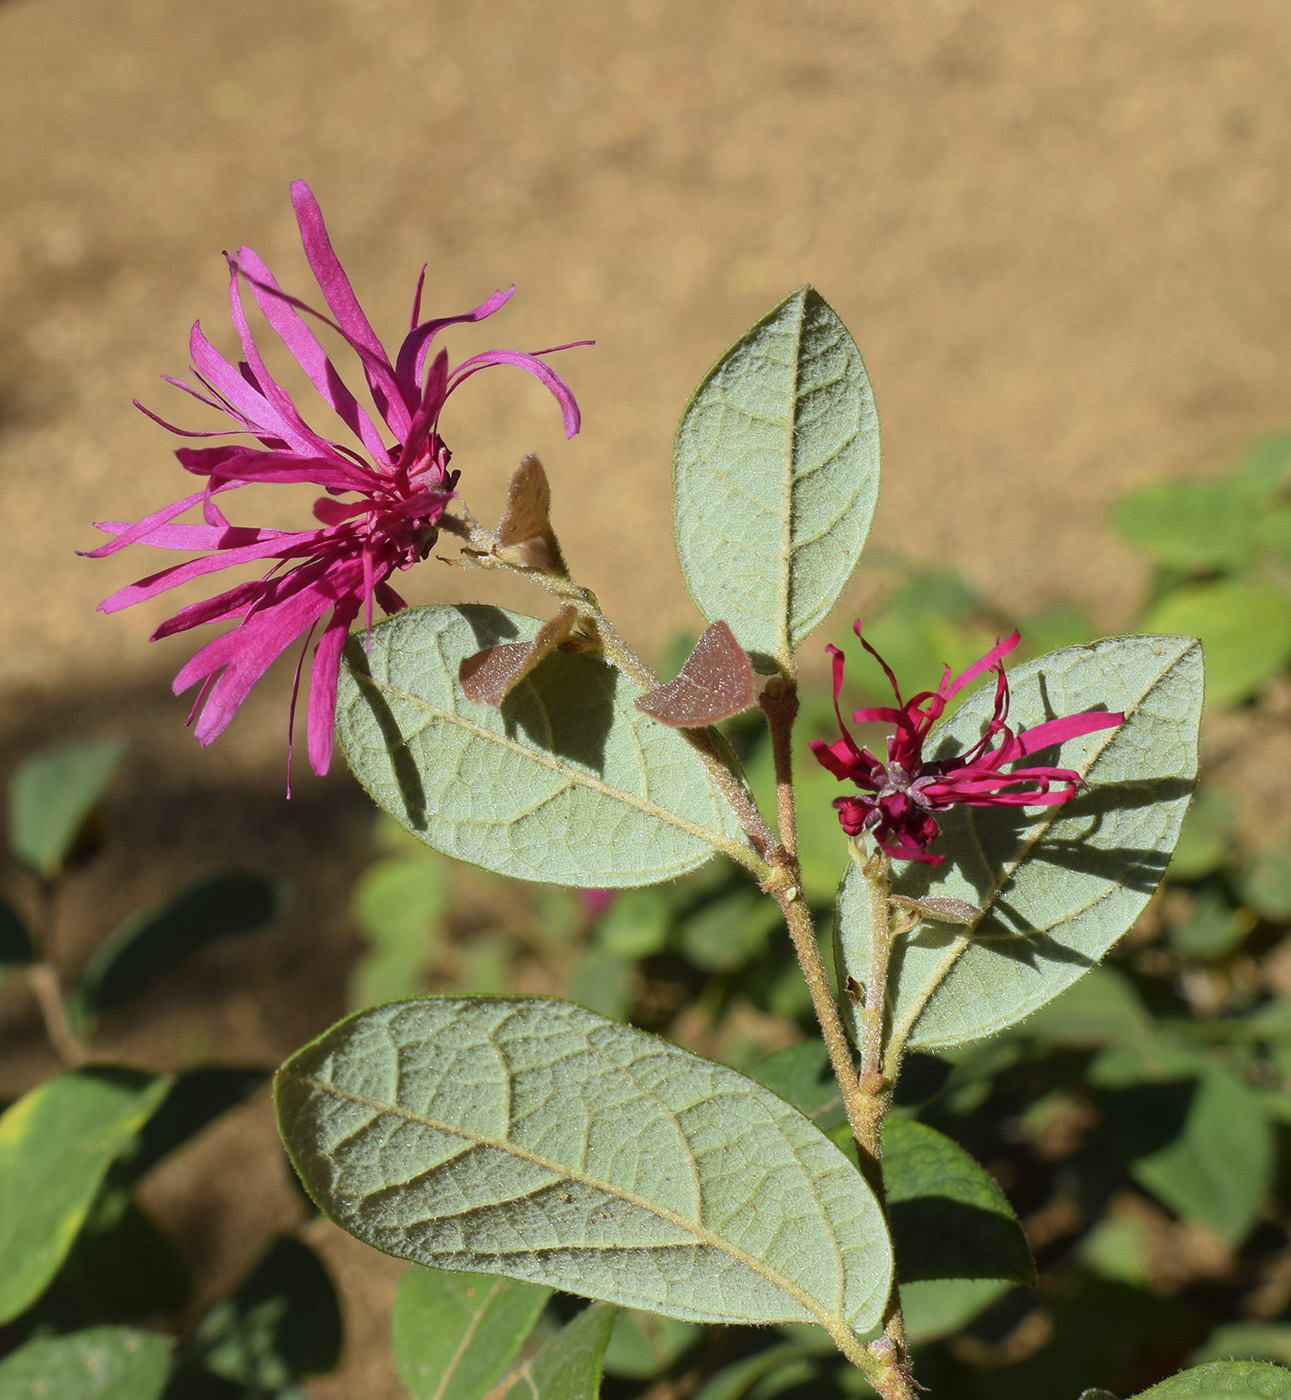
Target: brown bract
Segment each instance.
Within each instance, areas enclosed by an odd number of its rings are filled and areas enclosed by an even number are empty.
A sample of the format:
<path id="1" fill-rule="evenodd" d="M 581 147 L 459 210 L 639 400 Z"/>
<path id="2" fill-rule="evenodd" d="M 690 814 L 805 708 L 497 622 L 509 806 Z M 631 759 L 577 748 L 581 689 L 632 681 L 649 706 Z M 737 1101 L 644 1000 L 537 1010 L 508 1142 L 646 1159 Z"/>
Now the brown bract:
<path id="1" fill-rule="evenodd" d="M 486 648 L 464 659 L 459 665 L 459 681 L 468 700 L 498 707 L 512 688 L 532 672 L 541 661 L 569 637 L 577 619 L 576 608 L 566 604 L 539 632 L 531 642 L 501 644 Z"/>
<path id="2" fill-rule="evenodd" d="M 752 707 L 754 700 L 753 672 L 747 656 L 724 621 L 711 623 L 701 636 L 676 678 L 648 692 L 637 700 L 637 707 L 666 725 L 676 728 L 705 727 Z"/>

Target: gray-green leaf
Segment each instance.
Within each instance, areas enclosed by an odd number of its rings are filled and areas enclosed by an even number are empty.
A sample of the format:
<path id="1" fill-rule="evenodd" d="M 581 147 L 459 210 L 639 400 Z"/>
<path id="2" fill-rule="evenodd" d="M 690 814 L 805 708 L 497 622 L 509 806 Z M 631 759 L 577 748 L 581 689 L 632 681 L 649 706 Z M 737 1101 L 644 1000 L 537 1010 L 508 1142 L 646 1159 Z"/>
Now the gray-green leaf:
<path id="1" fill-rule="evenodd" d="M 750 1323 L 817 1322 L 837 1337 L 867 1330 L 882 1315 L 892 1256 L 877 1204 L 861 1176 L 832 1142 L 775 1095 L 733 1071 L 568 1003 L 536 998 L 428 998 L 372 1009 L 348 1018 L 287 1061 L 276 1082 L 280 1129 L 303 1180 L 319 1206 L 344 1229 L 387 1253 L 422 1264 L 497 1273 L 687 1320 Z"/>
<path id="2" fill-rule="evenodd" d="M 58 874 L 82 826 L 116 770 L 124 747 L 116 741 L 81 741 L 48 749 L 25 761 L 15 773 L 8 790 L 9 844 L 15 856 L 44 878 L 50 879 Z"/>
<path id="3" fill-rule="evenodd" d="M 37 1299 L 52 1279 L 72 1245 L 112 1161 L 122 1153 L 167 1092 L 168 1080 L 133 1071 L 98 1068 L 69 1072 L 30 1091 L 0 1115 L 0 1260 L 0 1322 L 9 1321 Z"/>
<path id="4" fill-rule="evenodd" d="M 492 1275 L 458 1273 L 412 1266 L 402 1279 L 395 1297 L 392 1320 L 392 1344 L 396 1368 L 414 1400 L 481 1400 L 501 1379 L 534 1326 L 551 1292 L 549 1288 Z"/>
<path id="5" fill-rule="evenodd" d="M 772 662 L 790 670 L 794 650 L 831 609 L 857 563 L 877 502 L 879 475 L 878 419 L 867 374 L 853 340 L 835 313 L 811 287 L 803 287 L 786 299 L 728 349 L 703 379 L 682 416 L 673 450 L 674 526 L 680 560 L 692 596 L 707 620 L 725 620 L 758 666 Z"/>
<path id="6" fill-rule="evenodd" d="M 1036 809 L 960 806 L 945 814 L 935 851 L 949 858 L 940 867 L 897 863 L 893 891 L 913 899 L 933 895 L 963 900 L 983 911 L 969 928 L 927 919 L 895 942 L 893 1036 L 913 1048 L 946 1048 L 981 1039 L 1021 1020 L 1087 972 L 1130 927 L 1156 888 L 1170 856 L 1195 779 L 1202 684 L 1201 648 L 1186 638 L 1148 636 L 1115 639 L 1058 651 L 1011 670 L 1011 726 L 1023 730 L 1053 718 L 1100 708 L 1126 713 L 1124 725 L 1067 741 L 1052 761 L 1078 772 L 1089 785 L 1067 804 Z M 837 945 L 842 973 L 866 985 L 871 918 L 865 880 L 853 864 L 839 893 Z M 981 690 L 932 733 L 924 749 L 930 754 L 963 752 L 976 741 L 991 710 L 993 691 Z"/>
<path id="7" fill-rule="evenodd" d="M 687 738 L 636 709 L 637 688 L 590 653 L 553 653 L 507 695 L 500 708 L 467 700 L 458 681 L 459 663 L 485 646 L 532 639 L 542 625 L 534 618 L 483 605 L 410 608 L 374 628 L 369 652 L 352 639 L 340 674 L 338 732 L 347 760 L 374 800 L 416 836 L 438 850 L 508 876 L 583 887 L 621 887 L 665 881 L 700 866 L 717 849 L 733 852 L 748 850 L 735 818 Z"/>
<path id="8" fill-rule="evenodd" d="M 0 1400 L 30 1400 L 47 1395 L 52 1400 L 157 1400 L 166 1383 L 173 1343 L 169 1337 L 122 1327 L 102 1326 L 62 1335 L 42 1337 L 28 1342 L 0 1362 Z"/>
<path id="9" fill-rule="evenodd" d="M 1202 1365 L 1178 1374 L 1131 1398 L 1131 1400 L 1291 1400 L 1291 1371 L 1266 1362 L 1226 1360 Z"/>
<path id="10" fill-rule="evenodd" d="M 963 1148 L 932 1128 L 916 1121 L 890 1118 L 884 1124 L 882 1139 L 882 1168 L 899 1279 L 902 1285 L 916 1280 L 955 1278 L 992 1278 L 1034 1284 L 1036 1271 L 1025 1235 L 1004 1194 L 988 1174 Z"/>

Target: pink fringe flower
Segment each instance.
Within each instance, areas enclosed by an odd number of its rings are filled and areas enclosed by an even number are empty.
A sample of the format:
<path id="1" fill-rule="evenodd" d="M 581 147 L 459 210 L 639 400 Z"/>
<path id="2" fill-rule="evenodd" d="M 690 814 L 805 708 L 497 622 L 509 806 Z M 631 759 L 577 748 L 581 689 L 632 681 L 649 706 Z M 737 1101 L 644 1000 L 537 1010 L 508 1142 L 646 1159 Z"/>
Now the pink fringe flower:
<path id="1" fill-rule="evenodd" d="M 425 268 L 417 282 L 409 332 L 392 361 L 363 312 L 327 235 L 320 208 L 306 183 L 297 180 L 290 189 L 304 249 L 332 318 L 284 293 L 260 258 L 246 246 L 230 259 L 230 310 L 245 359 L 234 368 L 208 341 L 197 322 L 190 333 L 190 352 L 199 389 L 165 375 L 167 381 L 232 419 L 237 426 L 218 432 L 187 432 L 137 405 L 168 430 L 189 438 L 246 435 L 257 443 L 178 449 L 176 457 L 205 487 L 137 522 L 99 522 L 96 527 L 114 538 L 90 554 L 100 558 L 137 543 L 202 554 L 124 587 L 99 605 L 109 614 L 221 569 L 261 560 L 273 561 L 266 575 L 184 608 L 154 631 L 153 641 L 209 622 L 236 621 L 237 625 L 203 646 L 174 678 L 176 694 L 202 683 L 190 718 L 204 747 L 220 735 L 271 663 L 294 641 L 304 637 L 292 690 L 292 717 L 309 642 L 322 623 L 310 675 L 307 731 L 310 766 L 321 776 L 330 764 L 340 659 L 349 629 L 361 610 L 371 626 L 373 599 L 388 613 L 406 605 L 386 580 L 427 557 L 460 473 L 449 470 L 450 453 L 438 433 L 440 412 L 451 393 L 480 369 L 507 364 L 528 371 L 549 389 L 561 407 L 567 438 L 577 433 L 581 418 L 571 390 L 537 353 L 490 350 L 450 368 L 445 350 L 428 360 L 436 333 L 451 324 L 482 321 L 510 299 L 514 286 L 461 315 L 419 320 Z M 241 289 L 244 280 L 271 328 L 363 450 L 319 436 L 267 370 L 248 325 Z M 250 483 L 310 483 L 326 491 L 313 508 L 322 528 L 295 531 L 231 525 L 214 497 Z M 383 430 L 343 382 L 301 312 L 336 330 L 358 356 Z M 204 523 L 174 523 L 179 515 L 200 506 Z"/>
<path id="2" fill-rule="evenodd" d="M 810 746 L 817 760 L 840 781 L 852 780 L 861 792 L 834 800 L 843 829 L 851 836 L 868 831 L 881 849 L 893 858 L 937 865 L 946 858 L 926 850 L 940 833 L 935 815 L 957 804 L 1027 806 L 1062 804 L 1074 796 L 1082 781 L 1076 771 L 1043 765 L 1002 771 L 1005 765 L 1075 737 L 1122 724 L 1122 713 L 1092 712 L 1051 720 L 1016 735 L 1008 726 L 1009 690 L 1002 659 L 1019 644 L 1017 631 L 952 681 L 948 666 L 936 692 L 923 692 L 904 702 L 892 670 L 862 636 L 859 621 L 853 627 L 864 648 L 881 664 L 896 697 L 897 707 L 871 707 L 854 712 L 855 722 L 887 722 L 897 727 L 888 744 L 887 764 L 881 763 L 868 749 L 858 747 L 843 722 L 838 703 L 844 672 L 844 654 L 832 645 L 834 706 L 842 737 L 831 744 L 815 739 Z M 945 760 L 925 760 L 921 748 L 933 723 L 943 714 L 947 704 L 962 688 L 989 670 L 996 673 L 994 712 L 983 737 L 967 753 Z M 989 747 L 1001 735 L 999 747 Z"/>

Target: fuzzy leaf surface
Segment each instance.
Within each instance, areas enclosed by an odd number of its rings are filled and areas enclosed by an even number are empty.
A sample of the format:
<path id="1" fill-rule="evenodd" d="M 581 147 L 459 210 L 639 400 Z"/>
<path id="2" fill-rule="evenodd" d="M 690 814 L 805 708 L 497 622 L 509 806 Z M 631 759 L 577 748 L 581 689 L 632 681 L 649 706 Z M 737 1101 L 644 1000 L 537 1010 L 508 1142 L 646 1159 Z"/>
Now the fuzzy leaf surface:
<path id="1" fill-rule="evenodd" d="M 551 1292 L 549 1288 L 497 1276 L 413 1267 L 405 1274 L 396 1293 L 392 1319 L 392 1344 L 395 1363 L 403 1382 L 415 1400 L 482 1400 L 503 1376 L 535 1324 Z"/>
<path id="2" fill-rule="evenodd" d="M 784 1101 L 736 1072 L 568 1003 L 544 999 L 434 997 L 375 1008 L 348 1018 L 291 1058 L 277 1076 L 279 1126 L 299 1174 L 321 1209 L 347 1232 L 385 1252 L 423 1265 L 497 1273 L 691 1321 L 758 1323 L 807 1320 L 834 1330 L 863 1332 L 880 1318 L 891 1269 L 890 1249 L 877 1204 L 864 1180 L 834 1144 Z"/>
<path id="3" fill-rule="evenodd" d="M 0 1400 L 32 1400 L 43 1395 L 55 1400 L 154 1400 L 161 1395 L 167 1379 L 173 1343 L 170 1337 L 123 1327 L 101 1326 L 61 1335 L 43 1337 L 27 1342 L 0 1362 Z"/>
<path id="4" fill-rule="evenodd" d="M 1291 1371 L 1264 1361 L 1225 1360 L 1191 1368 L 1168 1379 L 1135 1396 L 1130 1400 L 1291 1400 Z"/>
<path id="5" fill-rule="evenodd" d="M 640 691 L 592 654 L 554 652 L 510 691 L 499 708 L 466 700 L 458 679 L 460 662 L 485 647 L 534 638 L 542 625 L 539 620 L 487 605 L 411 607 L 375 627 L 367 654 L 360 639 L 351 640 L 341 672 L 337 731 L 350 766 L 374 800 L 417 837 L 440 851 L 511 877 L 583 887 L 625 887 L 667 880 L 700 866 L 717 849 L 747 847 L 735 819 L 688 740 L 635 708 Z"/>
<path id="6" fill-rule="evenodd" d="M 934 851 L 949 858 L 940 867 L 894 863 L 893 892 L 912 898 L 939 896 L 963 900 L 983 911 L 967 928 L 926 919 L 894 943 L 894 1027 L 911 1048 L 946 1048 L 981 1039 L 1023 1019 L 1086 973 L 1130 927 L 1152 895 L 1168 863 L 1196 777 L 1202 682 L 1201 647 L 1185 637 L 1146 636 L 1115 639 L 1057 651 L 1009 671 L 1013 702 L 1009 725 L 1024 731 L 1049 719 L 1099 708 L 1126 713 L 1124 725 L 1073 739 L 1038 760 L 1076 770 L 1089 785 L 1067 804 L 1045 808 L 957 807 L 944 814 Z M 839 893 L 837 946 L 841 973 L 865 985 L 869 957 L 870 913 L 865 881 L 853 864 Z M 982 688 L 930 734 L 925 753 L 960 754 L 976 741 L 991 711 L 992 693 Z"/>
<path id="7" fill-rule="evenodd" d="M 0 1260 L 0 1323 L 14 1318 L 40 1296 L 71 1248 L 113 1160 L 124 1151 L 167 1092 L 168 1080 L 133 1071 L 96 1068 L 68 1072 L 27 1093 L 0 1115 Z"/>
<path id="8" fill-rule="evenodd" d="M 728 348 L 702 381 L 681 418 L 673 454 L 674 530 L 684 575 L 696 604 L 709 621 L 725 620 L 746 651 L 789 668 L 794 650 L 831 609 L 857 563 L 877 502 L 879 475 L 878 421 L 872 391 L 859 351 L 838 316 L 811 287 L 801 287 Z"/>

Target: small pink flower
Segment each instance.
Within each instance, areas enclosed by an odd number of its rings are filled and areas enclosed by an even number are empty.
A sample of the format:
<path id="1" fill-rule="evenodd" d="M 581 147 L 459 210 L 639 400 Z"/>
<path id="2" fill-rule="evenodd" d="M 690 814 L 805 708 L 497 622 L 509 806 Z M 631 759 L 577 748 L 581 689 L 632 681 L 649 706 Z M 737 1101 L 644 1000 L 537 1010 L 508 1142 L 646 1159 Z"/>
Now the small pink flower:
<path id="1" fill-rule="evenodd" d="M 451 368 L 443 349 L 426 365 L 434 336 L 449 324 L 481 321 L 499 309 L 515 290 L 499 291 L 469 313 L 418 321 L 425 268 L 417 282 L 409 330 L 392 361 L 373 330 L 329 241 L 318 203 L 303 180 L 290 188 L 304 249 L 333 320 L 283 292 L 260 258 L 246 246 L 230 259 L 230 311 L 246 359 L 234 367 L 220 355 L 195 323 L 189 341 L 195 376 L 206 393 L 165 375 L 167 381 L 232 419 L 237 427 L 216 432 L 184 431 L 137 405 L 168 430 L 189 438 L 246 434 L 257 443 L 178 449 L 176 458 L 206 486 L 136 523 L 98 522 L 113 540 L 90 554 L 100 558 L 136 543 L 203 554 L 124 587 L 99 605 L 112 613 L 207 574 L 260 559 L 274 561 L 265 575 L 182 609 L 155 631 L 153 641 L 208 622 L 236 621 L 237 625 L 203 646 L 174 678 L 176 694 L 202 683 L 190 719 L 203 746 L 218 738 L 269 665 L 296 639 L 304 638 L 292 688 L 292 716 L 309 641 L 323 624 L 309 677 L 308 750 L 312 768 L 321 776 L 330 764 L 340 659 L 350 627 L 362 610 L 370 627 L 373 598 L 388 613 L 405 606 L 387 579 L 427 557 L 460 473 L 449 470 L 450 453 L 439 435 L 439 415 L 449 394 L 479 370 L 502 363 L 527 370 L 549 389 L 561 407 L 568 438 L 579 430 L 579 411 L 569 386 L 539 357 L 553 352 L 486 351 Z M 266 321 L 363 450 L 326 439 L 312 429 L 265 365 L 248 325 L 240 288 L 244 279 Z M 272 482 L 311 483 L 327 492 L 313 506 L 322 528 L 294 531 L 231 525 L 213 498 L 242 485 Z M 343 382 L 300 312 L 336 330 L 358 356 L 383 430 Z M 182 513 L 200 506 L 204 524 L 173 524 Z"/>
<path id="2" fill-rule="evenodd" d="M 858 747 L 845 726 L 838 705 L 844 670 L 844 654 L 832 645 L 834 706 L 842 737 L 831 744 L 815 739 L 810 746 L 817 760 L 840 780 L 854 781 L 861 792 L 834 800 L 843 829 L 852 837 L 865 830 L 890 857 L 936 865 L 946 858 L 926 851 L 940 832 L 934 815 L 958 804 L 1028 806 L 1062 804 L 1074 796 L 1082 780 L 1074 770 L 1042 766 L 1001 771 L 1005 765 L 1068 739 L 1122 724 L 1122 713 L 1092 712 L 1049 721 L 1016 735 L 1007 726 L 1009 691 L 1002 660 L 1020 642 L 1017 631 L 952 681 L 948 666 L 936 692 L 923 692 L 904 702 L 892 670 L 861 635 L 859 621 L 853 627 L 862 644 L 881 664 L 895 694 L 897 707 L 870 707 L 854 712 L 855 722 L 881 721 L 896 725 L 884 765 L 867 749 Z M 996 673 L 995 711 L 984 735 L 968 752 L 947 760 L 925 760 L 921 748 L 930 728 L 961 688 L 991 669 Z M 988 747 L 999 734 L 1004 738 L 997 748 Z"/>

